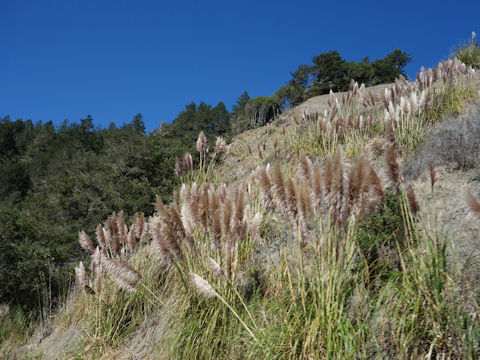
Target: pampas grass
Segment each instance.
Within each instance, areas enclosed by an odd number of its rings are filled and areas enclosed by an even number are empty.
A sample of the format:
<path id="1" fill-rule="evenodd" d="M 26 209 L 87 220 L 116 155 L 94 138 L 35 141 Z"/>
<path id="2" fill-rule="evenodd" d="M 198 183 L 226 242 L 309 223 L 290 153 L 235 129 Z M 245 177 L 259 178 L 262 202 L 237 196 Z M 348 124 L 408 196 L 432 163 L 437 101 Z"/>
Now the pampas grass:
<path id="1" fill-rule="evenodd" d="M 468 207 L 470 214 L 478 220 L 480 220 L 480 202 L 472 195 L 470 191 L 467 190 L 465 194 L 465 201 Z"/>
<path id="2" fill-rule="evenodd" d="M 140 243 L 145 243 L 147 239 L 148 226 L 145 220 L 145 216 L 144 216 L 143 212 L 141 213 L 136 213 L 133 218 L 132 224 L 133 230 L 134 228 L 136 238 L 140 239 Z"/>
<path id="3" fill-rule="evenodd" d="M 200 170 L 203 171 L 205 166 L 206 157 L 207 145 L 207 140 L 205 135 L 203 131 L 201 131 L 198 137 L 196 145 L 198 151 L 200 155 Z"/>
<path id="4" fill-rule="evenodd" d="M 177 156 L 176 158 L 175 165 L 174 174 L 179 177 L 182 175 L 182 165 L 179 158 Z"/>
<path id="5" fill-rule="evenodd" d="M 224 139 L 220 136 L 216 138 L 216 142 L 215 146 L 214 151 L 215 154 L 219 154 L 225 151 L 226 145 L 226 143 Z"/>
<path id="6" fill-rule="evenodd" d="M 162 257 L 169 263 L 170 263 L 176 259 L 181 257 L 181 249 L 176 237 L 175 231 L 172 227 L 168 217 L 163 217 L 158 215 L 151 218 L 149 226 L 151 230 L 151 236 L 152 240 L 159 252 Z"/>
<path id="7" fill-rule="evenodd" d="M 365 165 L 367 169 L 368 183 L 371 187 L 373 191 L 375 201 L 384 202 L 385 200 L 385 196 L 382 184 L 380 178 L 371 165 L 369 161 L 366 161 Z"/>
<path id="8" fill-rule="evenodd" d="M 392 145 L 388 145 L 385 152 L 387 167 L 387 173 L 394 190 L 398 193 L 400 188 L 400 185 L 402 181 L 402 177 L 400 167 L 395 149 Z"/>
<path id="9" fill-rule="evenodd" d="M 3 303 L 1 304 L 0 305 L 0 318 L 4 316 L 8 315 L 10 309 L 8 304 Z"/>
<path id="10" fill-rule="evenodd" d="M 100 246 L 102 249 L 106 249 L 109 247 L 109 243 L 107 235 L 105 231 L 105 230 L 101 224 L 98 224 L 96 230 L 96 236 L 97 242 Z"/>
<path id="11" fill-rule="evenodd" d="M 205 135 L 203 131 L 201 131 L 198 136 L 196 144 L 197 150 L 199 153 L 203 153 L 206 151 L 207 145 L 207 140 Z"/>
<path id="12" fill-rule="evenodd" d="M 430 163 L 429 168 L 429 173 L 430 177 L 431 187 L 432 193 L 434 189 L 434 186 L 437 180 L 436 175 L 436 171 L 433 163 Z"/>
<path id="13" fill-rule="evenodd" d="M 272 168 L 272 176 L 273 190 L 279 204 L 281 204 L 286 210 L 287 206 L 287 202 L 286 204 L 287 199 L 286 195 L 284 182 L 282 173 L 279 165 L 274 165 Z"/>
<path id="14" fill-rule="evenodd" d="M 127 245 L 128 249 L 130 252 L 134 251 L 136 243 L 135 229 L 133 225 L 132 227 L 129 231 L 127 237 Z"/>
<path id="15" fill-rule="evenodd" d="M 226 277 L 221 267 L 213 258 L 209 257 L 208 258 L 208 266 L 209 268 L 216 277 L 221 279 L 225 279 Z"/>
<path id="16" fill-rule="evenodd" d="M 219 296 L 218 294 L 211 286 L 208 282 L 198 275 L 194 273 L 190 272 L 191 282 L 193 288 L 194 288 L 198 295 L 208 299 L 214 298 Z"/>
<path id="17" fill-rule="evenodd" d="M 84 287 L 86 283 L 86 278 L 85 269 L 83 263 L 84 262 L 80 262 L 78 266 L 75 267 L 75 276 L 76 282 L 79 287 L 84 288 Z"/>
<path id="18" fill-rule="evenodd" d="M 337 149 L 334 159 L 330 154 L 325 161 L 325 174 L 321 170 L 321 165 L 317 162 L 313 164 L 306 158 L 301 158 L 298 166 L 300 175 L 299 181 L 290 176 L 284 176 L 277 165 L 272 170 L 274 201 L 268 198 L 270 181 L 267 169 L 257 167 L 254 178 L 261 186 L 263 199 L 265 204 L 273 204 L 266 209 L 272 210 L 276 209 L 288 218 L 295 229 L 300 224 L 303 235 L 307 235 L 308 223 L 313 220 L 310 216 L 313 212 L 321 216 L 323 203 L 327 204 L 333 223 L 342 226 L 346 225 L 350 216 L 358 220 L 374 211 L 377 204 L 385 200 L 383 186 L 379 177 L 364 154 L 358 160 L 350 169 L 349 175 L 345 177 L 344 168 L 341 149 Z"/>
<path id="19" fill-rule="evenodd" d="M 319 162 L 315 163 L 313 167 L 312 186 L 311 192 L 312 196 L 312 201 L 319 210 L 321 216 L 321 212 L 320 208 L 323 191 L 322 188 L 322 173 L 321 168 Z"/>
<path id="20" fill-rule="evenodd" d="M 419 206 L 418 205 L 413 187 L 410 185 L 407 190 L 407 196 L 410 208 L 413 215 L 416 215 L 419 210 Z"/>
<path id="21" fill-rule="evenodd" d="M 112 260 L 102 255 L 101 262 L 103 267 L 109 276 L 111 280 L 121 288 L 127 292 L 134 292 L 138 290 L 137 285 L 141 281 L 142 277 L 137 271 L 127 264 Z"/>
<path id="22" fill-rule="evenodd" d="M 266 204 L 265 204 L 267 208 L 271 207 L 273 205 L 272 190 L 273 186 L 272 184 L 266 168 L 258 166 L 255 171 L 255 177 L 259 184 L 264 198 L 266 202 Z M 267 167 L 268 169 L 268 164 Z"/>
<path id="23" fill-rule="evenodd" d="M 79 234 L 79 242 L 81 246 L 83 249 L 92 253 L 95 251 L 95 247 L 92 242 L 89 236 L 83 231 L 82 230 Z"/>
<path id="24" fill-rule="evenodd" d="M 297 221 L 299 211 L 298 210 L 298 201 L 297 186 L 292 177 L 288 176 L 286 179 L 284 194 L 285 192 L 285 199 L 284 204 L 286 212 L 290 218 L 293 225 Z"/>
<path id="25" fill-rule="evenodd" d="M 183 166 L 187 169 L 189 170 L 193 170 L 193 162 L 192 155 L 190 153 L 186 153 L 184 156 L 183 162 Z"/>
<path id="26" fill-rule="evenodd" d="M 313 171 L 311 162 L 309 158 L 303 155 L 300 159 L 300 164 L 299 164 L 301 175 L 305 181 L 312 185 Z"/>

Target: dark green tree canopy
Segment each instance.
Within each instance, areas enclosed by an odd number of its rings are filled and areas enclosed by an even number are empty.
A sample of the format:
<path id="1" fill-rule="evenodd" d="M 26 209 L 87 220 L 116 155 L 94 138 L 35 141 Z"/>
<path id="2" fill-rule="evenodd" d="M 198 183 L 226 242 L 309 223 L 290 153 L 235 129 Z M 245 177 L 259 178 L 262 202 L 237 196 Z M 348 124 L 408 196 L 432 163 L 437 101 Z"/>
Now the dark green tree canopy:
<path id="1" fill-rule="evenodd" d="M 135 115 L 130 125 L 134 132 L 141 134 L 144 134 L 145 132 L 145 125 L 144 123 L 142 113 L 141 115 L 140 113 Z"/>
<path id="2" fill-rule="evenodd" d="M 232 107 L 231 117 L 235 117 L 243 113 L 246 105 L 250 97 L 246 90 L 244 91 L 237 100 L 235 104 Z"/>
<path id="3" fill-rule="evenodd" d="M 407 64 L 412 61 L 412 56 L 398 49 L 396 49 L 383 58 L 372 61 L 368 56 L 363 58 L 358 62 L 344 60 L 338 51 L 331 51 L 322 53 L 313 57 L 311 65 L 301 64 L 296 71 L 291 73 L 292 78 L 287 83 L 297 89 L 303 89 L 303 97 L 297 97 L 302 101 L 311 97 L 328 93 L 330 89 L 334 91 L 346 91 L 352 79 L 368 86 L 392 82 L 401 75 L 406 76 L 404 69 Z M 293 104 L 298 103 L 293 100 Z"/>

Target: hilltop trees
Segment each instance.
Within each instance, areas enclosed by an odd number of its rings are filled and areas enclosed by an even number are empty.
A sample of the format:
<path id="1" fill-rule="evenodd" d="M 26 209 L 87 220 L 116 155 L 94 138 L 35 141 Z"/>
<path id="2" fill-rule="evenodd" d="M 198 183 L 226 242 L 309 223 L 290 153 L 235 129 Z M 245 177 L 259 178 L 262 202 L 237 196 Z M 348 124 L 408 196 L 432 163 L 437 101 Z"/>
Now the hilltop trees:
<path id="1" fill-rule="evenodd" d="M 367 86 L 392 82 L 401 75 L 406 76 L 404 68 L 413 59 L 410 55 L 403 51 L 396 49 L 383 58 L 372 61 L 368 56 L 363 58 L 359 62 L 347 61 L 335 50 L 321 53 L 313 57 L 311 65 L 302 64 L 294 71 L 290 73 L 291 79 L 270 96 L 262 96 L 251 98 L 246 91 L 239 98 L 233 108 L 231 115 L 232 132 L 236 134 L 248 129 L 262 126 L 271 121 L 278 115 L 284 112 L 287 108 L 296 106 L 309 98 L 328 93 L 331 89 L 335 92 L 347 91 L 352 79 Z"/>
<path id="2" fill-rule="evenodd" d="M 403 51 L 396 49 L 383 58 L 371 61 L 368 56 L 363 58 L 360 62 L 350 61 L 344 60 L 338 51 L 331 51 L 322 53 L 313 57 L 312 61 L 312 65 L 301 64 L 296 71 L 290 73 L 292 77 L 288 83 L 290 85 L 303 90 L 305 99 L 315 96 L 328 93 L 331 89 L 335 92 L 342 91 L 346 91 L 352 79 L 369 86 L 392 82 L 401 75 L 406 76 L 403 68 L 413 59 L 410 55 Z"/>

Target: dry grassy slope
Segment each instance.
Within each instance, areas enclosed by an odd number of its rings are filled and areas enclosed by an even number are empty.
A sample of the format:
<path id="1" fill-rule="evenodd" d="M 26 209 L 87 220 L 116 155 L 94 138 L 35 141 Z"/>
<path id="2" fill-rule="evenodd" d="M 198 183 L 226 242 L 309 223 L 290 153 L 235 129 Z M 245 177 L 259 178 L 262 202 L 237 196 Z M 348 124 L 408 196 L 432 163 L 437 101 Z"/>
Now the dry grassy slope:
<path id="1" fill-rule="evenodd" d="M 467 187 L 480 198 L 480 166 L 467 171 L 457 170 L 448 165 L 437 167 L 437 181 L 433 194 L 430 189 L 430 181 L 427 170 L 422 172 L 420 176 L 408 180 L 414 187 L 423 215 L 428 219 L 431 226 L 452 239 L 461 264 L 465 265 L 465 273 L 471 275 L 472 283 L 480 272 L 480 223 L 467 216 L 467 210 L 463 200 L 463 190 Z M 285 141 L 295 130 L 294 116 L 301 120 L 301 112 L 307 108 L 312 112 L 322 112 L 327 106 L 328 95 L 312 98 L 266 126 L 242 133 L 232 141 L 230 156 L 215 171 L 217 181 L 233 185 L 244 183 L 250 176 L 253 169 L 259 164 L 278 161 L 287 166 L 294 166 L 298 160 L 283 148 Z M 40 332 L 32 338 L 30 344 L 18 350 L 17 354 L 12 354 L 12 358 L 26 358 L 43 359 L 62 359 L 81 345 L 78 341 L 82 331 L 78 325 L 72 324 L 67 329 L 55 329 L 47 334 Z M 162 313 L 155 319 L 147 319 L 144 325 L 123 343 L 115 353 L 107 352 L 102 355 L 104 359 L 120 359 L 149 358 L 152 353 L 151 344 L 153 339 L 161 337 L 166 322 L 162 320 Z M 367 89 L 378 96 L 388 84 Z M 381 157 L 373 159 L 377 170 L 383 163 Z M 258 154 L 258 147 L 265 143 L 262 160 Z M 480 103 L 470 105 L 470 111 L 480 110 Z M 274 144 L 277 140 L 279 156 L 274 158 Z M 254 156 L 250 155 L 247 144 L 251 147 Z M 480 95 L 480 81 L 478 87 Z"/>
<path id="2" fill-rule="evenodd" d="M 308 99 L 306 102 L 287 112 L 274 121 L 262 127 L 244 132 L 233 139 L 230 154 L 224 163 L 216 170 L 218 174 L 217 178 L 226 183 L 236 185 L 244 181 L 258 165 L 279 161 L 284 164 L 292 162 L 297 163 L 297 158 L 293 159 L 294 155 L 287 152 L 285 148 L 285 143 L 289 136 L 294 132 L 296 127 L 295 118 L 300 122 L 303 111 L 308 109 L 312 113 L 323 113 L 328 107 L 327 103 L 329 95 L 322 95 Z M 379 100 L 381 95 L 385 88 L 391 86 L 391 84 L 385 84 L 367 88 L 367 90 L 376 95 Z M 279 153 L 277 159 L 274 157 L 274 145 L 276 141 L 279 144 L 277 149 Z M 262 155 L 263 159 L 258 155 L 258 147 L 262 147 Z M 249 145 L 253 153 L 253 158 L 249 151 L 247 145 Z M 344 93 L 335 93 L 336 97 Z M 265 144 L 265 151 L 263 151 L 263 144 Z"/>
<path id="3" fill-rule="evenodd" d="M 455 169 L 455 165 L 451 164 L 437 167 L 437 180 L 433 194 L 431 190 L 430 180 L 428 168 L 422 171 L 421 176 L 406 180 L 414 186 L 423 215 L 436 230 L 452 240 L 452 246 L 456 251 L 460 264 L 470 275 L 479 277 L 480 271 L 480 223 L 469 216 L 464 200 L 464 193 L 467 188 L 471 190 L 473 194 L 480 198 L 480 153 L 478 153 L 479 165 L 470 170 Z M 307 109 L 312 113 L 317 112 L 322 113 L 327 107 L 328 95 L 322 95 L 310 99 L 273 122 L 263 127 L 242 133 L 233 140 L 231 155 L 218 170 L 218 178 L 222 179 L 229 184 L 237 184 L 242 182 L 250 176 L 252 170 L 258 165 L 276 161 L 274 155 L 274 144 L 277 140 L 280 147 L 285 144 L 285 140 L 295 129 L 294 117 L 301 119 L 302 112 Z M 457 122 L 470 117 L 476 112 L 480 112 L 480 102 L 468 106 L 462 115 L 454 117 L 449 121 Z M 279 161 L 283 163 L 287 162 L 298 163 L 291 156 L 280 149 Z M 392 84 L 388 84 L 367 88 L 377 96 Z M 376 170 L 383 165 L 383 157 L 373 159 Z M 258 153 L 258 148 L 266 143 L 262 161 Z M 480 97 L 480 78 L 478 74 L 476 84 Z M 254 154 L 252 158 L 247 148 L 248 143 Z M 420 151 L 419 156 L 427 156 Z M 404 160 L 408 164 L 410 159 Z"/>

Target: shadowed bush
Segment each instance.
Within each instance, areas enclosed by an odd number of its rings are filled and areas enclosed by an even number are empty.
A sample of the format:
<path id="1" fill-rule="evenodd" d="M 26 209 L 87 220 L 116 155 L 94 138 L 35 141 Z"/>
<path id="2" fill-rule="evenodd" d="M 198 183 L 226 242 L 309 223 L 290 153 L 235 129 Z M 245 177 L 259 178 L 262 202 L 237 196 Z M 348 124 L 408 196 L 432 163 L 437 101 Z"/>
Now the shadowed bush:
<path id="1" fill-rule="evenodd" d="M 403 174 L 408 179 L 415 179 L 429 169 L 430 164 L 434 163 L 435 166 L 444 165 L 448 165 L 458 169 L 468 169 L 477 166 L 480 162 L 478 155 L 480 148 L 480 108 L 475 107 L 459 118 L 450 118 L 438 126 L 429 136 L 426 142 L 415 156 L 407 160 L 403 168 Z"/>

